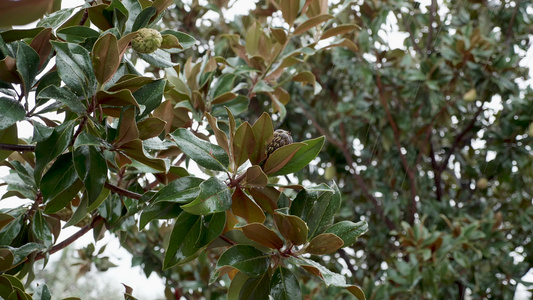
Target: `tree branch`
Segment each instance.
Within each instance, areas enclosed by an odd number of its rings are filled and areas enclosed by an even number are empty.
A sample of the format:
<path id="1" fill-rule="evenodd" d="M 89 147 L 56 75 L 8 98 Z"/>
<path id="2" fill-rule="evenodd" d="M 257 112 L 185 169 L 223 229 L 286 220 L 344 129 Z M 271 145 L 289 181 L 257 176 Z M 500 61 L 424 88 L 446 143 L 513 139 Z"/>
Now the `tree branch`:
<path id="1" fill-rule="evenodd" d="M 312 122 L 312 124 L 319 133 L 325 136 L 328 141 L 337 147 L 342 151 L 345 158 L 348 163 L 349 168 L 354 172 L 350 173 L 361 190 L 365 198 L 370 200 L 373 204 L 377 213 L 380 217 L 385 223 L 390 230 L 395 230 L 396 228 L 395 224 L 388 218 L 385 215 L 381 206 L 375 197 L 370 193 L 368 188 L 363 179 L 357 172 L 357 171 L 354 167 L 354 162 L 351 154 L 347 146 L 332 136 L 332 134 L 321 126 L 316 120 L 303 105 L 300 101 L 295 99 L 294 102 L 302 109 L 302 113 Z"/>
<path id="2" fill-rule="evenodd" d="M 514 25 L 517 13 L 519 9 L 519 5 L 520 1 L 516 1 L 515 4 L 515 8 L 512 16 L 508 26 L 506 30 L 506 44 L 508 48 L 511 42 L 511 39 L 513 35 L 512 33 L 512 29 Z"/>
<path id="3" fill-rule="evenodd" d="M 409 37 L 414 48 L 420 55 L 423 55 L 423 51 L 422 50 L 416 42 L 415 39 L 413 32 L 411 29 L 410 24 L 407 23 L 407 19 L 402 14 L 402 18 L 403 20 L 404 26 L 408 32 L 409 33 Z"/>
<path id="4" fill-rule="evenodd" d="M 435 19 L 435 18 L 437 6 L 437 0 L 433 0 L 431 1 L 429 22 L 428 30 L 428 34 L 426 48 L 426 50 L 429 54 L 430 50 L 432 52 L 431 46 L 433 37 L 433 30 L 434 32 L 433 23 Z"/>
<path id="5" fill-rule="evenodd" d="M 53 246 L 47 253 L 49 254 L 53 254 L 58 251 L 63 249 L 82 236 L 99 224 L 104 220 L 101 216 L 96 216 L 92 221 L 91 223 L 83 227 L 77 232 L 65 240 Z M 41 252 L 36 255 L 35 260 L 36 261 L 44 258 L 45 257 L 45 253 Z"/>
<path id="6" fill-rule="evenodd" d="M 142 195 L 119 187 L 111 184 L 107 182 L 105 182 L 104 187 L 117 194 L 128 197 L 133 199 L 140 200 L 142 196 Z"/>
<path id="7" fill-rule="evenodd" d="M 474 126 L 477 119 L 477 118 L 483 110 L 483 105 L 481 105 L 476 112 L 473 118 L 470 122 L 456 137 L 453 142 L 451 147 L 446 155 L 445 159 L 443 161 L 439 167 L 440 172 L 442 172 L 446 167 L 451 156 L 456 150 L 466 134 L 470 131 L 471 131 Z"/>
<path id="8" fill-rule="evenodd" d="M 0 143 L 0 150 L 14 151 L 21 152 L 34 152 L 35 150 L 35 145 L 26 145 L 10 144 Z"/>
<path id="9" fill-rule="evenodd" d="M 400 132 L 392 116 L 388 107 L 387 100 L 384 94 L 384 90 L 379 72 L 376 72 L 376 81 L 381 104 L 384 107 L 388 121 L 393 129 L 395 144 L 398 150 L 403 167 L 408 176 L 410 184 L 411 200 L 411 204 L 409 207 L 407 219 L 411 225 L 414 223 L 415 215 L 417 211 L 416 202 L 417 190 L 416 186 L 416 182 L 413 170 L 409 166 L 409 165 L 405 156 L 402 152 L 402 148 L 400 140 Z"/>

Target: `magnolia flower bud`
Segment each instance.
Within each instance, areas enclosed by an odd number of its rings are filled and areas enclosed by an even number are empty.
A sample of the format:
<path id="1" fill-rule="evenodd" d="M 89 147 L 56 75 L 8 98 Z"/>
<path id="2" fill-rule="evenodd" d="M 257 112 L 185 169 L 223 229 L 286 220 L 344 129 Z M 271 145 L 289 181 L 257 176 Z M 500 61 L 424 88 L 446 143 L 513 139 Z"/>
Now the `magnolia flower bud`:
<path id="1" fill-rule="evenodd" d="M 267 157 L 271 155 L 275 150 L 283 146 L 293 143 L 293 139 L 290 132 L 285 130 L 279 129 L 277 129 L 273 134 L 273 138 L 271 142 L 267 145 Z"/>
<path id="2" fill-rule="evenodd" d="M 476 183 L 477 187 L 478 188 L 482 190 L 486 189 L 488 186 L 488 182 L 487 178 L 483 177 L 482 177 L 478 179 Z"/>
<path id="3" fill-rule="evenodd" d="M 137 35 L 131 42 L 132 47 L 136 52 L 148 54 L 153 52 L 157 50 L 161 46 L 163 39 L 161 35 L 157 30 L 148 28 L 142 28 L 137 31 Z"/>

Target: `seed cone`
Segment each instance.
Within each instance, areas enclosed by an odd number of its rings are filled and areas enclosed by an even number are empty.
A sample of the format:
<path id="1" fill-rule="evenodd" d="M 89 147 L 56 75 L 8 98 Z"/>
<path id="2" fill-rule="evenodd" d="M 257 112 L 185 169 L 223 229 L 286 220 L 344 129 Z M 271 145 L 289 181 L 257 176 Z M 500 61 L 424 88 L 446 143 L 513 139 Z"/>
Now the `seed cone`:
<path id="1" fill-rule="evenodd" d="M 273 134 L 273 138 L 271 142 L 267 145 L 267 157 L 268 157 L 277 149 L 283 146 L 288 145 L 293 143 L 293 139 L 290 132 L 285 130 L 279 129 L 277 129 Z"/>
<path id="2" fill-rule="evenodd" d="M 132 48 L 137 52 L 146 54 L 151 53 L 155 51 L 160 47 L 163 40 L 162 36 L 157 30 L 148 28 L 142 28 L 137 31 L 138 35 L 131 41 Z"/>

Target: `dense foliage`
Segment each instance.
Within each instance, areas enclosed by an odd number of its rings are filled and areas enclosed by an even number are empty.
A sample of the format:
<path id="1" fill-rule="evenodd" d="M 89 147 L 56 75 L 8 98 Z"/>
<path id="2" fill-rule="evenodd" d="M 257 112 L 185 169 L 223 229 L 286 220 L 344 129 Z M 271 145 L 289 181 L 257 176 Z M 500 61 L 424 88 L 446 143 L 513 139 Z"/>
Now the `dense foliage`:
<path id="1" fill-rule="evenodd" d="M 89 1 L 81 8 L 58 10 L 43 17 L 34 28 L 0 31 L 0 157 L 11 173 L 3 179 L 9 191 L 2 198 L 14 196 L 33 202 L 0 213 L 0 297 L 29 298 L 20 280 L 33 281 L 33 263 L 67 246 L 56 241 L 62 225 L 82 227 L 67 243 L 92 230 L 96 241 L 106 232 L 115 234 L 147 276 L 154 272 L 164 279 L 167 299 L 189 298 L 292 299 L 307 297 L 378 299 L 461 299 L 468 293 L 477 298 L 511 299 L 524 274 L 532 268 L 533 168 L 532 152 L 533 90 L 519 86 L 529 75 L 520 62 L 530 45 L 532 3 L 528 1 L 432 1 L 427 7 L 411 1 L 351 1 L 303 0 L 259 1 L 248 15 L 227 16 L 234 1 Z M 91 246 L 78 252 L 87 263 L 103 270 L 113 266 Z M 35 130 L 30 140 L 18 138 L 16 124 L 21 122 L 30 122 Z M 33 298 L 50 299 L 47 286 L 42 285 Z M 280 143 L 289 139 L 279 129 L 291 131 L 293 143 Z M 391 46 L 399 37 L 406 37 L 399 49 Z"/>

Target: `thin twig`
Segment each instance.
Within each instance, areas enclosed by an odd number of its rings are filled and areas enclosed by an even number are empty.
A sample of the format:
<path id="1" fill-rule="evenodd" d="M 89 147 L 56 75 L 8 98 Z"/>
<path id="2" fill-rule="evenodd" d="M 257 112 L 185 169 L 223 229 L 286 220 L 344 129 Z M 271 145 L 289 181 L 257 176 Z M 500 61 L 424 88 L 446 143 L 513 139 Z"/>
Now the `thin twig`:
<path id="1" fill-rule="evenodd" d="M 436 13 L 437 6 L 437 2 L 436 0 L 432 0 L 431 3 L 429 20 L 428 33 L 426 48 L 426 50 L 428 53 L 432 52 L 431 48 L 433 36 L 433 32 L 434 30 L 433 25 Z"/>
<path id="2" fill-rule="evenodd" d="M 55 245 L 46 253 L 49 254 L 53 254 L 58 251 L 63 249 L 82 236 L 99 224 L 104 220 L 101 216 L 96 216 L 91 223 L 83 227 L 77 232 L 62 242 Z M 35 260 L 36 261 L 45 258 L 46 254 L 41 252 L 36 255 Z"/>
<path id="3" fill-rule="evenodd" d="M 104 187 L 117 194 L 128 197 L 133 199 L 140 200 L 142 196 L 142 195 L 116 186 L 106 182 L 104 185 Z"/>
<path id="4" fill-rule="evenodd" d="M 362 191 L 364 197 L 372 202 L 374 206 L 376 211 L 380 217 L 386 224 L 389 229 L 392 230 L 396 229 L 395 225 L 390 219 L 386 217 L 383 210 L 381 206 L 375 197 L 370 193 L 368 188 L 363 179 L 357 172 L 354 166 L 354 162 L 351 154 L 347 146 L 335 138 L 330 132 L 323 128 L 309 112 L 309 110 L 302 105 L 299 101 L 295 99 L 295 103 L 302 109 L 302 113 L 310 120 L 319 133 L 325 136 L 328 141 L 337 147 L 342 151 L 345 158 L 348 163 L 348 167 L 352 170 L 351 174 L 354 179 L 356 183 Z"/>
<path id="5" fill-rule="evenodd" d="M 414 217 L 417 211 L 416 202 L 417 193 L 416 182 L 413 170 L 409 166 L 406 156 L 402 152 L 402 148 L 400 140 L 400 132 L 392 116 L 388 107 L 387 100 L 384 93 L 384 89 L 379 72 L 376 72 L 376 81 L 380 98 L 381 104 L 384 108 L 386 113 L 387 119 L 392 128 L 394 134 L 394 138 L 395 144 L 398 150 L 403 167 L 408 177 L 410 184 L 411 200 L 411 204 L 409 208 L 407 219 L 410 224 L 413 224 L 415 218 Z"/>
<path id="6" fill-rule="evenodd" d="M 0 150 L 14 151 L 21 152 L 34 152 L 35 150 L 35 145 L 26 145 L 10 144 L 0 143 Z"/>
<path id="7" fill-rule="evenodd" d="M 512 36 L 513 36 L 512 31 L 512 29 L 514 25 L 517 13 L 518 13 L 520 1 L 516 1 L 518 2 L 515 2 L 515 8 L 512 16 L 506 31 L 506 43 L 507 47 L 510 45 Z"/>

